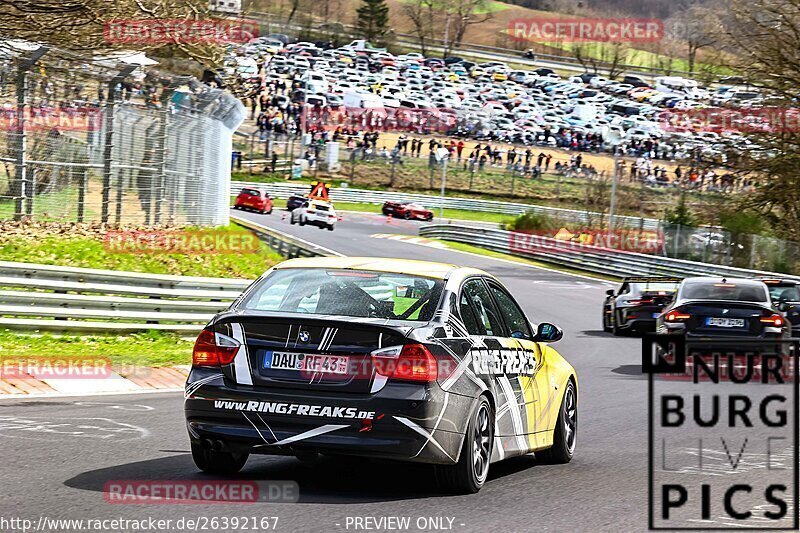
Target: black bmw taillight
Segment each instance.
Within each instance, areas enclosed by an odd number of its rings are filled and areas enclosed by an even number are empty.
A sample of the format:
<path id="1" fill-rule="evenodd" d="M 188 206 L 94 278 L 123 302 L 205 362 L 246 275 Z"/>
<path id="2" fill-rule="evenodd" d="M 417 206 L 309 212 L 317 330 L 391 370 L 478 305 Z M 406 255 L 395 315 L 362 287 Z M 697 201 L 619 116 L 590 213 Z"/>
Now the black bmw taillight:
<path id="1" fill-rule="evenodd" d="M 219 334 L 209 329 L 205 329 L 199 334 L 194 347 L 192 361 L 193 366 L 214 367 L 230 364 L 233 360 L 240 346 L 239 342 L 225 335 Z"/>

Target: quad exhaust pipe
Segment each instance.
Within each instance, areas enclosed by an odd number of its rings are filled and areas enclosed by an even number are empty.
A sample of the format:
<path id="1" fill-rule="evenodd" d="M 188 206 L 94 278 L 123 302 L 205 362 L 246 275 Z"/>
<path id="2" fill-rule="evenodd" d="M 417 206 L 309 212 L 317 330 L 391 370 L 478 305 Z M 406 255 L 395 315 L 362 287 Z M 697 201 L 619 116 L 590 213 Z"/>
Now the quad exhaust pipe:
<path id="1" fill-rule="evenodd" d="M 202 441 L 202 445 L 204 448 L 219 452 L 223 449 L 225 445 L 221 440 L 203 439 Z"/>

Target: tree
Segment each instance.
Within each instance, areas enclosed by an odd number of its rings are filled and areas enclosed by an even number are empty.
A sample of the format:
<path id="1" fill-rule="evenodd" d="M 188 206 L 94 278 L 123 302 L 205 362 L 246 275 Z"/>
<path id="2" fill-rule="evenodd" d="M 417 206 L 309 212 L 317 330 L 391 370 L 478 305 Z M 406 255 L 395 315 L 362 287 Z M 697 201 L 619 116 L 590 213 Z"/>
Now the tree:
<path id="1" fill-rule="evenodd" d="M 728 5 L 724 28 L 720 32 L 720 43 L 730 60 L 730 66 L 747 80 L 753 80 L 765 95 L 772 98 L 770 106 L 773 116 L 772 129 L 763 132 L 745 131 L 749 144 L 731 143 L 730 149 L 736 151 L 737 169 L 743 179 L 753 179 L 755 189 L 742 197 L 740 207 L 754 209 L 771 222 L 779 237 L 795 240 L 800 233 L 800 166 L 800 131 L 796 118 L 792 118 L 794 103 L 800 84 L 800 0 L 733 0 Z M 781 122 L 781 109 L 786 110 L 784 117 L 788 122 Z"/>
<path id="2" fill-rule="evenodd" d="M 221 20 L 210 12 L 207 0 L 116 0 L 112 2 L 105 0 L 0 0 L 0 36 L 39 42 L 74 51 L 104 52 L 120 49 L 129 49 L 133 46 L 142 51 L 158 51 L 160 55 L 167 57 L 178 56 L 188 57 L 208 66 L 215 66 L 221 62 L 224 51 L 222 42 L 202 42 L 183 39 L 173 34 L 168 42 L 137 42 L 133 45 L 126 42 L 116 42 L 109 38 L 109 27 L 116 21 L 154 22 L 167 20 L 180 21 L 187 24 L 198 21 Z"/>
<path id="3" fill-rule="evenodd" d="M 678 225 L 686 227 L 697 227 L 697 218 L 687 205 L 686 198 L 686 190 L 682 187 L 677 204 L 674 208 L 669 208 L 665 210 L 664 221 L 669 224 Z"/>
<path id="4" fill-rule="evenodd" d="M 356 26 L 359 32 L 366 40 L 376 43 L 381 43 L 388 30 L 389 12 L 389 8 L 384 0 L 362 0 L 362 4 L 357 10 L 357 17 Z"/>
<path id="5" fill-rule="evenodd" d="M 404 13 L 411 21 L 413 25 L 413 30 L 420 44 L 420 51 L 422 55 L 427 56 L 427 50 L 428 42 L 433 39 L 435 11 L 434 6 L 435 0 L 409 0 L 403 4 L 402 9 Z"/>
<path id="6" fill-rule="evenodd" d="M 445 0 L 442 8 L 445 13 L 445 35 L 444 40 L 445 42 L 444 57 L 451 55 L 452 50 L 460 45 L 469 26 L 482 23 L 488 21 L 492 16 L 491 12 L 486 11 L 487 4 L 487 0 Z"/>
<path id="7" fill-rule="evenodd" d="M 696 0 L 683 0 L 681 9 L 667 21 L 667 30 L 668 36 L 687 45 L 687 56 L 688 70 L 691 74 L 695 71 L 697 55 L 701 49 L 715 45 L 718 41 L 719 29 L 718 9 L 724 9 L 724 5 L 715 7 L 707 3 Z"/>

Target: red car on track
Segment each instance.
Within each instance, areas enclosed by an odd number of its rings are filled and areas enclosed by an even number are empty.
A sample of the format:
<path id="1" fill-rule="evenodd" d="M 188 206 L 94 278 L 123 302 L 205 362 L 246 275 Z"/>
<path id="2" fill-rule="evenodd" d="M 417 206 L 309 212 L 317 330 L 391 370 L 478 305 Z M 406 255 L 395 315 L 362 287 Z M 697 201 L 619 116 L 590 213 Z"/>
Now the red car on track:
<path id="1" fill-rule="evenodd" d="M 416 203 L 406 202 L 388 202 L 388 201 L 383 204 L 382 211 L 384 215 L 408 219 L 414 219 L 418 220 L 431 221 L 434 216 L 433 212 Z"/>
<path id="2" fill-rule="evenodd" d="M 247 188 L 243 188 L 238 195 L 234 205 L 234 209 L 252 210 L 266 214 L 271 214 L 273 209 L 273 202 L 267 193 L 257 189 Z"/>

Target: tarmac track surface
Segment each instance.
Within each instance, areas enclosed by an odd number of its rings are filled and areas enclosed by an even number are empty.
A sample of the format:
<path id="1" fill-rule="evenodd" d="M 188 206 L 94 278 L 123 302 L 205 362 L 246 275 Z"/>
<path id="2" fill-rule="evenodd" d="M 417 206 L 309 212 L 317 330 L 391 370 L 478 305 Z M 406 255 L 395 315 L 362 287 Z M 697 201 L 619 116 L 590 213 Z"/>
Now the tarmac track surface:
<path id="1" fill-rule="evenodd" d="M 39 517 L 79 519 L 99 518 L 172 519 L 204 517 L 278 517 L 276 531 L 354 531 L 354 517 L 410 517 L 409 530 L 438 529 L 425 518 L 442 517 L 444 526 L 456 531 L 644 531 L 647 527 L 647 427 L 647 380 L 641 373 L 641 341 L 631 337 L 614 337 L 600 330 L 600 308 L 608 283 L 532 267 L 373 235 L 380 234 L 416 235 L 420 223 L 398 220 L 388 224 L 385 217 L 347 212 L 334 232 L 290 225 L 282 211 L 271 215 L 237 214 L 347 255 L 398 257 L 450 262 L 481 268 L 495 274 L 512 291 L 533 321 L 549 321 L 562 327 L 566 335 L 555 347 L 577 368 L 580 386 L 577 456 L 569 465 L 540 465 L 532 455 L 493 464 L 487 484 L 477 496 L 444 496 L 437 493 L 431 470 L 423 465 L 378 462 L 325 460 L 310 467 L 291 457 L 251 456 L 240 477 L 248 480 L 296 480 L 300 490 L 299 503 L 110 505 L 103 496 L 106 483 L 115 480 L 205 480 L 192 463 L 183 418 L 181 392 L 0 401 L 0 441 L 5 459 L 0 466 L 0 516 L 26 518 L 37 522 Z M 385 523 L 361 522 L 373 530 L 384 530 Z M 724 519 L 702 525 L 720 527 Z"/>

